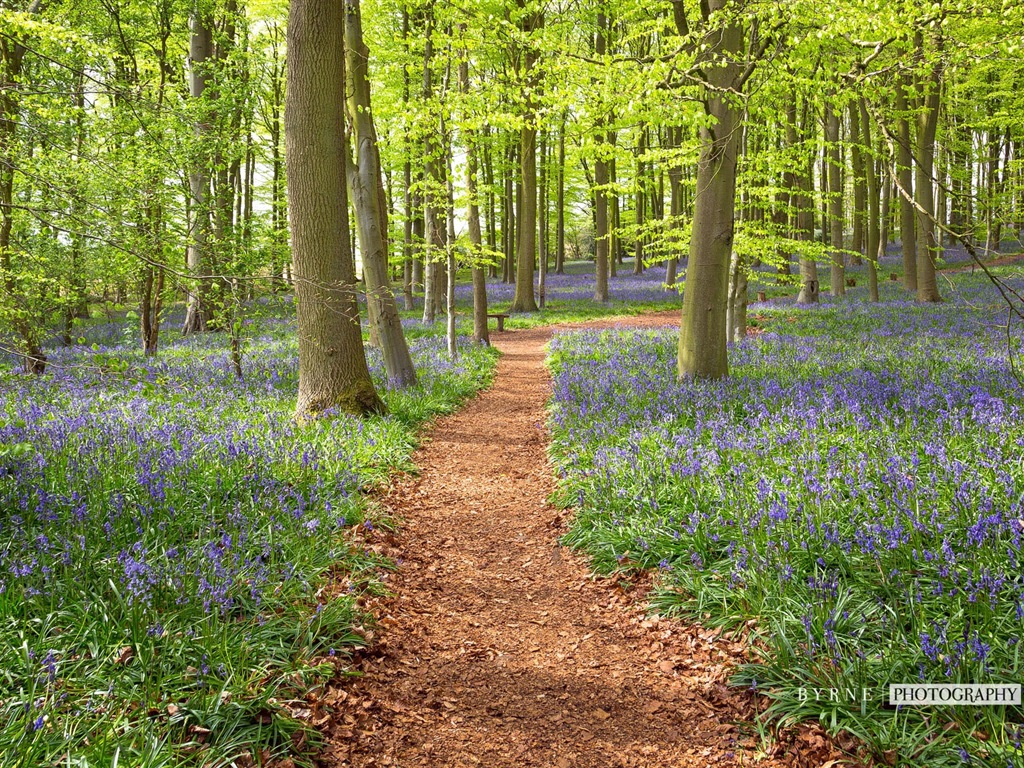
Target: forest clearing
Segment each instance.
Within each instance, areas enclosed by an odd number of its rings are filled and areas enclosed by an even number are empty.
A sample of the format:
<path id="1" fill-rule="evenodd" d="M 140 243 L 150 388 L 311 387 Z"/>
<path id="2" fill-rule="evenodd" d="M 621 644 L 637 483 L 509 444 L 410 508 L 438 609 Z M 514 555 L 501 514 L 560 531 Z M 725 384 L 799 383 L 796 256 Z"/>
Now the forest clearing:
<path id="1" fill-rule="evenodd" d="M 1024 383 L 1020 361 L 1024 312 L 1024 107 L 1021 84 L 1024 7 L 1007 0 L 845 0 L 827 7 L 802 0 L 472 0 L 12 0 L 0 3 L 0 768 L 494 766 L 606 768 L 906 766 L 1024 768 L 1021 643 L 1024 620 Z"/>

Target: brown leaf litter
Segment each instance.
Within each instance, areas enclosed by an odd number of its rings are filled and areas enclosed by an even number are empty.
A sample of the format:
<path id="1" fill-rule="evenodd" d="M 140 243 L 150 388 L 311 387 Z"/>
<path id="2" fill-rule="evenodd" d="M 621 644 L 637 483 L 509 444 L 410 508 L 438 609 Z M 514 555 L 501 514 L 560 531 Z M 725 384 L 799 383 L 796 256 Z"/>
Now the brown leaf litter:
<path id="1" fill-rule="evenodd" d="M 455 414 L 435 422 L 414 458 L 420 475 L 400 479 L 379 501 L 402 522 L 398 534 L 374 533 L 400 567 L 389 579 L 392 595 L 371 606 L 379 618 L 376 643 L 354 660 L 361 677 L 341 680 L 322 697 L 332 714 L 322 725 L 326 744 L 318 763 L 329 768 L 392 766 L 544 766 L 554 768 L 682 768 L 692 766 L 820 766 L 843 756 L 816 726 L 800 726 L 765 753 L 751 725 L 758 702 L 752 694 L 727 687 L 727 679 L 747 648 L 716 631 L 646 615 L 645 578 L 626 586 L 618 579 L 595 579 L 581 558 L 557 545 L 566 517 L 547 502 L 555 484 L 546 456 L 545 404 L 551 389 L 543 353 L 552 327 L 493 334 L 502 354 L 494 384 Z M 678 311 L 589 323 L 585 327 L 651 327 L 678 323 Z"/>

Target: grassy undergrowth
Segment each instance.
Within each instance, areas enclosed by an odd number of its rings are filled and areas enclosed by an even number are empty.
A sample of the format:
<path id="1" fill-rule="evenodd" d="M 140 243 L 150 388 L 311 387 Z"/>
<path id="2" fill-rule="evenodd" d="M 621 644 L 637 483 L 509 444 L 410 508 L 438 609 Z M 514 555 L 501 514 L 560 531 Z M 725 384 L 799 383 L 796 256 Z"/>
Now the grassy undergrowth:
<path id="1" fill-rule="evenodd" d="M 735 678 L 738 685 L 755 685 L 772 699 L 767 716 L 787 722 L 818 718 L 831 731 L 849 730 L 886 761 L 915 766 L 992 765 L 1002 768 L 1024 764 L 1020 707 L 938 707 L 895 710 L 884 706 L 890 682 L 1020 682 L 1024 581 L 1020 556 L 1024 526 L 1024 392 L 1009 367 L 1000 301 L 982 276 L 952 275 L 957 294 L 941 306 L 916 306 L 894 285 L 885 287 L 880 306 L 847 299 L 813 308 L 765 307 L 769 331 L 732 348 L 730 380 L 677 383 L 674 369 L 676 330 L 569 332 L 556 336 L 551 347 L 553 457 L 561 475 L 560 501 L 579 510 L 566 541 L 587 551 L 600 572 L 658 569 L 662 575 L 654 607 L 732 629 L 750 627 L 758 659 Z M 799 689 L 868 689 L 872 701 L 807 697 Z"/>
<path id="2" fill-rule="evenodd" d="M 361 597 L 381 590 L 380 570 L 390 567 L 374 547 L 379 527 L 391 524 L 368 509 L 360 492 L 408 464 L 417 428 L 428 418 L 451 410 L 491 380 L 496 353 L 464 343 L 458 363 L 449 362 L 437 330 L 411 343 L 422 383 L 410 391 L 386 393 L 390 416 L 362 421 L 338 414 L 299 425 L 292 419 L 297 379 L 294 323 L 278 305 L 252 311 L 242 382 L 235 379 L 219 333 L 179 340 L 171 334 L 157 359 L 145 360 L 134 349 L 132 328 L 116 322 L 85 331 L 96 344 L 52 350 L 50 373 L 38 378 L 0 373 L 0 631 L 0 766 L 218 766 L 291 755 L 302 764 L 317 741 L 303 698 L 345 669 L 344 658 L 364 641 Z M 384 375 L 379 357 L 371 354 L 371 368 L 382 390 Z"/>

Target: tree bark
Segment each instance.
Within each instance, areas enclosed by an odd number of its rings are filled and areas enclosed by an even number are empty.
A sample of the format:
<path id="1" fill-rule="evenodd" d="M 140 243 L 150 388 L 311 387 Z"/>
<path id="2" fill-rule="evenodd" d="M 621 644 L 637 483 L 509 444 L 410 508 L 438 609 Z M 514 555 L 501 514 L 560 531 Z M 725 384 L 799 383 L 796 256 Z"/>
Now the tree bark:
<path id="1" fill-rule="evenodd" d="M 635 203 L 636 235 L 634 246 L 634 262 L 633 275 L 642 275 L 644 271 L 644 240 L 643 229 L 645 216 L 646 196 L 646 164 L 643 158 L 647 150 L 647 137 L 648 127 L 644 125 L 640 127 L 637 150 Z"/>
<path id="2" fill-rule="evenodd" d="M 864 158 L 864 166 L 866 190 L 868 208 L 866 256 L 869 286 L 869 302 L 879 302 L 877 269 L 881 233 L 880 216 L 880 196 L 876 165 L 873 155 L 873 143 L 869 115 L 866 101 L 862 96 L 857 103 L 862 144 L 868 154 Z"/>
<path id="3" fill-rule="evenodd" d="M 189 177 L 192 213 L 193 217 L 187 254 L 187 261 L 189 273 L 186 316 L 182 330 L 183 335 L 206 331 L 208 282 L 204 279 L 209 274 L 210 214 L 208 199 L 211 179 L 209 165 L 202 149 L 208 144 L 211 127 L 204 98 L 209 78 L 207 70 L 213 50 L 212 21 L 197 3 L 192 19 L 189 57 L 190 63 L 190 95 L 199 112 L 194 129 L 197 146 L 201 149 L 193 159 Z"/>
<path id="4" fill-rule="evenodd" d="M 520 132 L 520 172 L 521 196 L 517 227 L 518 232 L 517 259 L 515 273 L 515 292 L 510 312 L 534 312 L 538 310 L 534 289 L 534 275 L 536 263 L 537 214 L 537 166 L 536 149 L 537 131 L 533 103 L 528 103 L 523 126 Z M 530 82 L 537 58 L 536 52 L 527 47 L 525 58 L 526 79 Z M 523 22 L 524 33 L 534 30 L 532 15 Z"/>
<path id="5" fill-rule="evenodd" d="M 805 153 L 806 157 L 803 170 L 798 169 L 788 172 L 787 187 L 792 190 L 791 196 L 792 204 L 796 210 L 794 239 L 806 243 L 812 242 L 814 238 L 813 175 L 814 153 Z M 819 285 L 816 261 L 802 251 L 799 255 L 799 266 L 801 286 L 797 300 L 798 304 L 808 304 L 819 303 Z M 795 92 L 787 109 L 786 140 L 790 148 L 796 147 L 801 140 L 805 141 L 812 138 L 806 134 L 813 124 L 808 118 L 806 103 L 804 107 L 803 130 L 798 122 L 797 96 Z"/>
<path id="6" fill-rule="evenodd" d="M 840 123 L 838 110 L 826 103 L 825 136 L 828 160 L 828 215 L 830 235 L 831 266 L 830 283 L 832 297 L 845 296 L 845 269 L 843 249 L 844 243 L 843 188 L 840 172 L 843 160 L 842 147 L 840 143 Z"/>
<path id="7" fill-rule="evenodd" d="M 923 302 L 941 302 L 936 275 L 935 263 L 942 250 L 936 238 L 933 174 L 935 155 L 935 144 L 941 93 L 941 65 L 937 62 L 932 65 L 928 78 L 920 83 L 921 108 L 917 116 L 916 178 L 915 192 L 918 234 L 917 253 L 917 300 Z M 917 41 L 918 53 L 923 56 L 923 42 L 919 34 Z"/>
<path id="8" fill-rule="evenodd" d="M 898 144 L 897 163 L 897 181 L 901 189 L 900 200 L 900 234 L 902 250 L 904 277 L 903 284 L 906 290 L 914 292 L 918 291 L 917 260 L 916 213 L 912 199 L 907 197 L 914 194 L 914 173 L 913 152 L 906 94 L 905 90 L 907 85 L 904 79 L 895 87 L 895 107 L 899 114 L 897 125 Z"/>
<path id="9" fill-rule="evenodd" d="M 292 0 L 287 33 L 287 89 L 285 119 L 287 176 L 298 331 L 299 359 L 298 417 L 332 408 L 361 415 L 384 411 L 367 367 L 360 328 L 350 244 L 346 182 L 347 168 L 345 121 L 344 8 L 333 0 Z"/>
<path id="10" fill-rule="evenodd" d="M 381 190 L 381 172 L 377 134 L 372 115 L 372 106 L 368 70 L 369 53 L 363 39 L 359 0 L 345 0 L 345 52 L 349 88 L 349 117 L 352 127 L 352 141 L 355 146 L 355 161 L 348 171 L 348 184 L 354 208 L 366 287 L 368 316 L 380 342 L 390 387 L 401 389 L 416 384 L 416 373 L 404 335 L 389 277 L 389 251 L 387 241 L 387 211 Z"/>
<path id="11" fill-rule="evenodd" d="M 608 280 L 609 276 L 609 223 L 607 190 L 609 182 L 609 169 L 605 146 L 606 137 L 599 124 L 598 128 L 597 155 L 594 162 L 595 262 L 595 287 L 594 300 L 606 304 L 609 300 Z M 597 16 L 597 28 L 594 48 L 596 56 L 600 58 L 605 55 L 607 39 L 606 35 L 607 15 L 600 9 Z"/>
<path id="12" fill-rule="evenodd" d="M 566 115 L 563 113 L 559 131 L 557 169 L 557 200 L 556 223 L 556 245 L 555 274 L 564 274 L 565 252 L 565 133 Z"/>
<path id="13" fill-rule="evenodd" d="M 705 94 L 707 112 L 714 122 L 700 128 L 701 143 L 690 249 L 685 281 L 682 320 L 678 349 L 678 373 L 680 378 L 720 378 L 728 375 L 726 312 L 728 293 L 728 268 L 733 246 L 737 156 L 742 115 L 736 101 L 724 91 L 734 90 L 740 74 L 740 66 L 737 60 L 744 44 L 743 30 L 738 20 L 730 19 L 705 39 L 714 53 L 723 57 L 723 61 L 704 72 L 709 86 Z M 706 4 L 710 12 L 719 11 L 729 4 L 728 0 L 709 0 Z"/>
<path id="14" fill-rule="evenodd" d="M 863 141 L 859 100 L 849 102 L 850 147 L 851 165 L 853 176 L 853 195 L 854 201 L 852 214 L 853 224 L 851 248 L 853 252 L 850 265 L 861 266 L 865 252 L 865 224 L 868 192 L 865 154 L 867 144 Z"/>

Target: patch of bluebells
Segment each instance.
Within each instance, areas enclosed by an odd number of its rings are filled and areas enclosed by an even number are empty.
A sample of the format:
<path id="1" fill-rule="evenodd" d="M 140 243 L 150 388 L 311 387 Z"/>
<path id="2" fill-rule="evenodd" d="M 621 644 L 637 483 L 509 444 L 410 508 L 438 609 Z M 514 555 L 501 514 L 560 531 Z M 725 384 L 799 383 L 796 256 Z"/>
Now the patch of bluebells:
<path id="1" fill-rule="evenodd" d="M 98 738 L 96 730 L 122 722 L 117 712 L 164 705 L 137 697 L 173 695 L 200 713 L 230 677 L 238 703 L 275 684 L 273 670 L 357 641 L 348 631 L 356 619 L 356 601 L 383 562 L 366 548 L 352 544 L 377 535 L 362 509 L 359 491 L 408 461 L 416 423 L 451 408 L 488 381 L 495 355 L 462 339 L 463 355 L 450 362 L 442 338 L 424 336 L 410 344 L 421 382 L 413 391 L 386 394 L 393 415 L 365 420 L 334 414 L 298 424 L 292 417 L 297 387 L 297 354 L 293 319 L 286 314 L 253 325 L 243 361 L 244 380 L 234 377 L 222 333 L 180 339 L 171 333 L 157 358 L 147 359 L 104 326 L 91 347 L 79 344 L 51 350 L 49 372 L 40 378 L 0 370 L 0 559 L 0 702 L 42 702 L 18 717 L 0 719 L 0 765 L 13 761 L 7 727 L 47 740 L 41 763 L 88 753 L 84 742 L 62 742 L 63 722 L 74 711 L 91 722 L 66 731 L 86 735 L 93 744 L 136 743 L 136 731 Z M 317 592 L 332 572 L 340 579 L 349 571 L 349 590 L 318 608 Z M 385 375 L 380 354 L 370 349 L 370 369 L 382 391 Z M 144 668 L 153 682 L 140 689 L 129 671 Z M 110 762 L 99 745 L 89 761 Z M 162 690 L 161 680 L 176 680 L 177 690 Z M 313 616 L 318 630 L 300 629 Z"/>
<path id="2" fill-rule="evenodd" d="M 730 348 L 731 377 L 723 381 L 677 382 L 675 368 L 677 328 L 558 333 L 550 346 L 554 386 L 550 423 L 554 437 L 553 454 L 566 501 L 580 508 L 567 540 L 590 553 L 597 568 L 643 567 L 662 571 L 659 608 L 728 623 L 755 620 L 766 649 L 752 672 L 763 686 L 885 687 L 888 682 L 1018 682 L 1022 676 L 1018 646 L 1024 626 L 1024 391 L 1010 369 L 998 295 L 980 276 L 957 275 L 945 304 L 924 307 L 899 296 L 874 306 L 851 297 L 815 308 L 770 308 L 767 331 Z M 977 707 L 944 712 L 964 727 L 929 746 L 933 756 L 953 745 L 992 755 L 1021 755 L 1007 729 L 982 748 L 973 736 Z M 1007 726 L 1024 715 L 1019 706 L 985 712 Z M 838 718 L 864 718 L 858 704 L 840 712 Z M 818 716 L 805 702 L 800 716 Z"/>
<path id="3" fill-rule="evenodd" d="M 623 265 L 619 265 L 617 276 L 609 278 L 609 300 L 633 304 L 669 301 L 676 295 L 676 290 L 668 291 L 665 287 L 666 266 L 661 263 L 650 264 L 641 276 L 632 274 L 633 264 L 630 259 Z M 579 264 L 572 264 L 565 274 L 548 273 L 545 282 L 545 294 L 548 306 L 554 308 L 576 301 L 590 302 L 594 297 L 595 279 L 591 266 L 584 272 L 578 272 Z M 514 285 L 494 278 L 487 280 L 488 303 L 495 306 L 512 303 L 514 295 Z M 456 285 L 456 299 L 461 302 L 472 303 L 472 286 L 468 284 Z M 685 267 L 685 261 L 680 267 L 680 275 Z"/>

